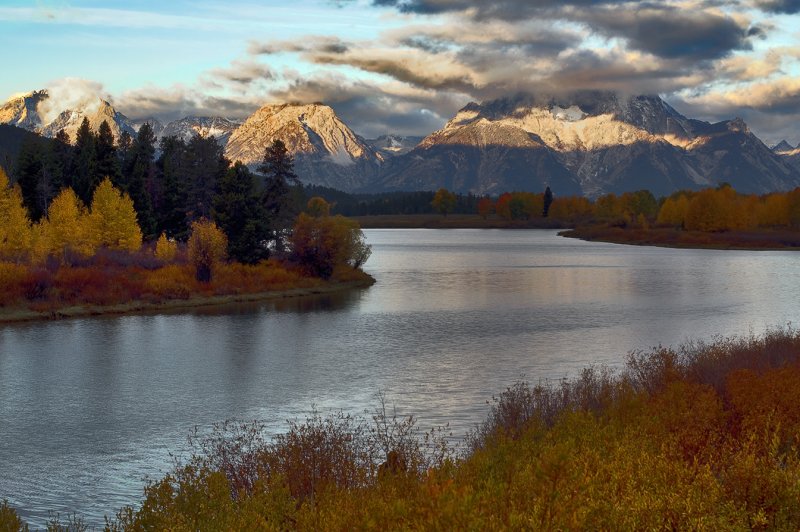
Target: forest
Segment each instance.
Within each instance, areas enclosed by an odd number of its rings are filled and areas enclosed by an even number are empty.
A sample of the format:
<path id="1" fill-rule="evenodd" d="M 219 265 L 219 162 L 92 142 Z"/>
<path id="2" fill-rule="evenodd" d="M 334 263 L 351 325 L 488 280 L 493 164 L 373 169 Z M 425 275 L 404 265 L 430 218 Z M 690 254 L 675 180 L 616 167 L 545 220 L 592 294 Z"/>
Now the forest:
<path id="1" fill-rule="evenodd" d="M 362 283 L 372 280 L 359 269 L 371 252 L 357 223 L 330 212 L 330 206 L 322 198 L 311 198 L 301 213 L 303 198 L 293 167 L 293 160 L 280 140 L 267 147 L 258 173 L 226 159 L 214 138 L 195 135 L 188 143 L 174 137 L 162 139 L 157 152 L 151 128 L 145 124 L 134 139 L 123 133 L 117 144 L 106 121 L 95 134 L 84 119 L 74 144 L 61 132 L 53 141 L 32 136 L 23 142 L 15 168 L 14 183 L 0 167 L 0 284 L 4 288 L 0 301 L 2 307 L 24 306 L 43 313 L 73 305 L 122 305 L 136 300 L 153 303 L 196 296 L 234 295 L 319 286 L 327 280 Z"/>

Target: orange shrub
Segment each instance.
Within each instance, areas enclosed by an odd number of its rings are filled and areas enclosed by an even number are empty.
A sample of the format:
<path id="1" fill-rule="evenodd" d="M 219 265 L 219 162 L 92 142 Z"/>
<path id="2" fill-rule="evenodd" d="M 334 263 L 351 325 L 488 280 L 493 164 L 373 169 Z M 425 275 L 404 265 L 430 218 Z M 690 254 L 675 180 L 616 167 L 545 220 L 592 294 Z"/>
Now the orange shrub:
<path id="1" fill-rule="evenodd" d="M 194 274 L 190 266 L 173 265 L 168 265 L 159 269 L 147 272 L 145 276 L 143 289 L 145 294 L 150 294 L 162 299 L 188 299 L 195 292 L 199 289 L 198 284 L 194 278 Z"/>
<path id="2" fill-rule="evenodd" d="M 23 265 L 7 262 L 0 261 L 0 305 L 7 305 L 15 303 L 24 298 L 26 287 L 30 274 L 29 268 Z"/>

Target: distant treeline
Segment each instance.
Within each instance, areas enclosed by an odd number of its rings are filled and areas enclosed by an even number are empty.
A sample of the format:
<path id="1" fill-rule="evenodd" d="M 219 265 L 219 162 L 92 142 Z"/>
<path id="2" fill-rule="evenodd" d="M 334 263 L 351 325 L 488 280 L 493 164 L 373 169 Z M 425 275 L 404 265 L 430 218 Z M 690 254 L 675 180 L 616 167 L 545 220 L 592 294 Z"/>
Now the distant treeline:
<path id="1" fill-rule="evenodd" d="M 369 194 L 349 193 L 326 187 L 314 185 L 307 185 L 304 192 L 307 197 L 319 196 L 332 204 L 332 213 L 351 216 L 394 215 L 430 214 L 437 212 L 433 205 L 436 191 L 417 191 L 405 192 L 401 191 Z M 472 194 L 455 194 L 455 204 L 450 212 L 457 214 L 475 214 L 480 197 Z"/>

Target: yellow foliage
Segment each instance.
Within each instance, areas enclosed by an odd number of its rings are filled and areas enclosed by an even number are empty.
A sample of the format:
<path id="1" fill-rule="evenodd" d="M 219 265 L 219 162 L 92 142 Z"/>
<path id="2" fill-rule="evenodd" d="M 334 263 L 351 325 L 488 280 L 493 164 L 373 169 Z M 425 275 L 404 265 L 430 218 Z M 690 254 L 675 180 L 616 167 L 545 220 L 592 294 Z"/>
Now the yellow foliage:
<path id="1" fill-rule="evenodd" d="M 28 254 L 31 243 L 31 223 L 23 203 L 22 196 L 19 186 L 11 187 L 8 177 L 4 170 L 0 167 L 0 256 L 17 261 L 23 260 Z"/>
<path id="2" fill-rule="evenodd" d="M 201 219 L 192 223 L 191 230 L 191 235 L 188 242 L 188 253 L 189 259 L 196 269 L 196 277 L 198 281 L 207 282 L 211 280 L 215 266 L 226 258 L 227 250 L 227 238 L 223 231 L 217 227 L 215 223 L 205 219 Z"/>
<path id="3" fill-rule="evenodd" d="M 324 217 L 329 216 L 331 207 L 329 203 L 320 197 L 316 196 L 310 199 L 307 203 L 307 207 L 306 209 L 309 214 L 314 217 Z"/>
<path id="4" fill-rule="evenodd" d="M 96 245 L 109 248 L 130 251 L 136 251 L 141 247 L 142 239 L 142 233 L 138 225 L 136 212 L 131 198 L 126 194 L 120 193 L 111 183 L 110 179 L 106 178 L 95 190 L 93 197 L 90 216 L 92 237 Z"/>
<path id="5" fill-rule="evenodd" d="M 177 252 L 177 242 L 168 239 L 165 233 L 162 233 L 156 243 L 155 250 L 155 256 L 159 259 L 165 262 L 171 262 L 175 259 Z"/>
<path id="6" fill-rule="evenodd" d="M 63 262 L 69 252 L 74 252 L 84 256 L 91 256 L 96 250 L 95 240 L 92 231 L 92 222 L 86 209 L 80 200 L 71 188 L 66 188 L 52 201 L 48 210 L 47 217 L 40 222 L 39 229 L 41 246 L 47 253 L 60 257 Z"/>
<path id="7" fill-rule="evenodd" d="M 658 225 L 664 225 L 676 227 L 681 227 L 684 225 L 689 206 L 689 200 L 686 195 L 681 194 L 676 197 L 671 197 L 666 199 L 660 209 L 656 221 Z"/>

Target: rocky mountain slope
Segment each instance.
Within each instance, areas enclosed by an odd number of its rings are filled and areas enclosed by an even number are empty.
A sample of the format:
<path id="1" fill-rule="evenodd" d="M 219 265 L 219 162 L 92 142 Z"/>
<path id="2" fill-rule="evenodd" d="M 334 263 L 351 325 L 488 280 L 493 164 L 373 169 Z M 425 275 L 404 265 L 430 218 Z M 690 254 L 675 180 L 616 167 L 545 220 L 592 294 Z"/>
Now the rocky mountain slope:
<path id="1" fill-rule="evenodd" d="M 53 112 L 48 113 L 42 112 L 50 97 L 47 90 L 41 90 L 14 97 L 7 101 L 0 109 L 0 123 L 12 125 L 36 132 L 48 137 L 54 137 L 62 128 L 74 142 L 76 132 L 84 118 L 88 119 L 92 128 L 96 131 L 104 120 L 108 122 L 116 139 L 125 131 L 132 135 L 136 132 L 130 121 L 125 115 L 119 112 L 107 101 L 99 97 L 72 109 L 57 109 Z"/>
<path id="2" fill-rule="evenodd" d="M 772 148 L 772 149 L 782 160 L 800 172 L 800 145 L 794 147 L 785 140 L 784 140 Z"/>
<path id="3" fill-rule="evenodd" d="M 241 122 L 221 117 L 209 117 L 190 116 L 170 122 L 158 133 L 158 137 L 176 136 L 186 141 L 190 140 L 195 134 L 199 134 L 205 137 L 214 136 L 221 145 L 225 146 L 232 134 L 241 124 Z"/>
<path id="4" fill-rule="evenodd" d="M 386 134 L 373 139 L 367 139 L 365 142 L 375 150 L 386 158 L 404 154 L 408 152 L 418 145 L 424 138 L 420 136 L 403 136 Z"/>
<path id="5" fill-rule="evenodd" d="M 266 147 L 275 139 L 281 139 L 295 158 L 296 173 L 306 182 L 350 191 L 362 188 L 376 178 L 380 170 L 383 158 L 339 119 L 330 107 L 320 104 L 284 104 L 280 105 L 266 105 L 255 112 L 231 135 L 226 147 L 226 155 L 232 160 L 255 166 L 261 162 Z"/>
<path id="6" fill-rule="evenodd" d="M 349 191 L 430 190 L 444 187 L 461 192 L 492 194 L 513 190 L 542 191 L 548 184 L 556 194 L 583 194 L 592 196 L 647 188 L 657 195 L 665 195 L 682 188 L 699 188 L 728 182 L 741 192 L 761 193 L 800 187 L 800 150 L 785 141 L 770 149 L 753 134 L 742 120 L 736 119 L 713 124 L 687 118 L 657 96 L 621 96 L 603 92 L 583 92 L 559 98 L 516 97 L 466 105 L 442 129 L 423 138 L 388 135 L 365 141 L 340 120 L 332 108 L 322 104 L 265 105 L 243 122 L 219 117 L 187 117 L 164 125 L 154 117 L 132 122 L 102 98 L 90 98 L 75 109 L 56 109 L 46 89 L 13 97 L 0 108 L 0 122 L 53 137 L 63 127 L 72 137 L 85 116 L 95 130 L 106 119 L 117 137 L 125 130 L 133 135 L 144 122 L 151 123 L 158 138 L 173 134 L 186 140 L 195 134 L 217 137 L 229 158 L 257 167 L 272 139 L 283 139 L 296 161 L 296 171 L 303 181 Z"/>
<path id="7" fill-rule="evenodd" d="M 800 185 L 800 172 L 771 151 L 739 119 L 713 124 L 686 118 L 657 96 L 637 96 L 622 98 L 610 93 L 588 92 L 570 96 L 567 100 L 522 97 L 467 105 L 442 129 L 425 138 L 415 149 L 391 162 L 375 189 L 435 188 L 441 183 L 462 191 L 491 193 L 514 189 L 541 190 L 546 183 L 557 193 L 572 193 L 577 188 L 588 196 L 647 188 L 657 195 L 664 195 L 681 188 L 696 188 L 727 182 L 743 192 L 763 192 L 793 188 Z"/>

